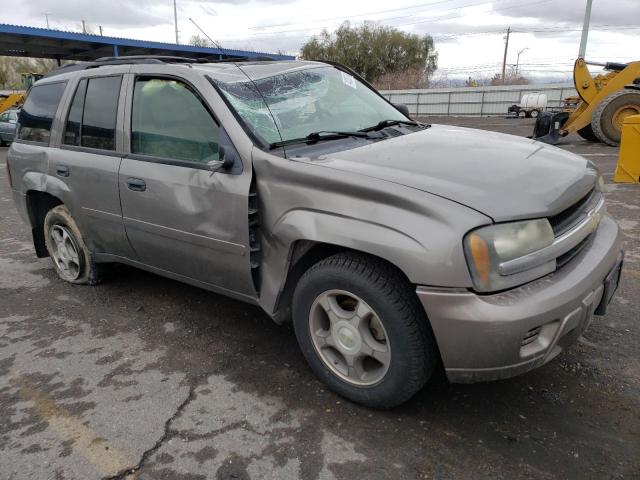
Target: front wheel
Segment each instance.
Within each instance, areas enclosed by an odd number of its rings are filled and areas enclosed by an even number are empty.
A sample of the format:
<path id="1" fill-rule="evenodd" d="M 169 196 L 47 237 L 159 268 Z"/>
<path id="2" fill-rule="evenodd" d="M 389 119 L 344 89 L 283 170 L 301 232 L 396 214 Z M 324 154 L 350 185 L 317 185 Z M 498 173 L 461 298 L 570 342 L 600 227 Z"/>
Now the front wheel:
<path id="1" fill-rule="evenodd" d="M 597 107 L 593 114 L 591 126 L 596 137 L 602 142 L 611 146 L 618 146 L 621 140 L 622 130 L 625 119 L 630 116 L 640 114 L 640 92 L 627 89 L 623 89 L 605 98 Z"/>
<path id="2" fill-rule="evenodd" d="M 428 321 L 411 285 L 396 269 L 377 259 L 362 254 L 336 254 L 319 262 L 303 275 L 295 291 L 293 299 L 293 316 L 295 333 L 303 353 L 315 374 L 333 390 L 351 400 L 371 407 L 388 408 L 401 404 L 413 396 L 429 380 L 437 360 L 437 351 Z"/>
<path id="3" fill-rule="evenodd" d="M 578 130 L 577 132 L 582 138 L 591 142 L 599 142 L 599 140 L 597 136 L 596 136 L 594 132 L 591 124 L 589 124 L 584 127 L 583 128 Z"/>

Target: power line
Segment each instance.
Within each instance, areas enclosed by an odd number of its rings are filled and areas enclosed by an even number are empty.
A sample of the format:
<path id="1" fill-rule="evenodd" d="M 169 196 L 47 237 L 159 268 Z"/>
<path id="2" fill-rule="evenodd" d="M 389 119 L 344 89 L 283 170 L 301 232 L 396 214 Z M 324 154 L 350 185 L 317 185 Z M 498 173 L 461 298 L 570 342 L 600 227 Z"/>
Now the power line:
<path id="1" fill-rule="evenodd" d="M 259 36 L 284 34 L 289 33 L 294 33 L 312 31 L 317 31 L 320 27 L 308 27 L 310 28 L 292 29 L 282 30 L 270 32 L 264 32 L 252 34 L 245 37 L 226 37 L 229 38 L 243 38 Z M 494 4 L 497 1 L 509 1 L 507 0 L 486 0 L 481 2 L 462 5 L 452 8 L 440 10 L 440 13 L 449 11 L 460 10 L 460 9 Z M 455 18 L 459 18 L 464 16 L 467 14 L 458 14 L 460 15 L 448 16 L 449 15 L 431 17 L 423 22 L 414 22 L 417 23 L 432 22 L 438 20 L 447 20 Z M 554 0 L 541 0 L 533 3 L 527 2 L 512 6 L 504 7 L 503 9 L 517 8 L 525 6 L 535 5 L 539 3 L 547 3 Z M 392 17 L 379 19 L 379 22 L 395 20 L 406 18 L 412 18 L 414 17 L 405 15 L 398 17 Z M 399 26 L 415 24 L 413 23 L 408 23 L 406 24 L 402 24 Z M 346 20 L 350 17 L 337 17 Z"/>
<path id="2" fill-rule="evenodd" d="M 456 0 L 440 0 L 435 2 L 425 3 L 404 7 L 392 9 L 382 10 L 346 16 L 333 17 L 315 20 L 312 22 L 301 22 L 304 23 L 317 23 L 329 21 L 348 19 L 359 17 L 405 10 L 447 3 Z M 249 29 L 254 30 L 259 30 L 276 27 L 287 26 L 293 24 L 290 22 L 288 23 L 278 24 L 274 24 L 252 27 Z"/>

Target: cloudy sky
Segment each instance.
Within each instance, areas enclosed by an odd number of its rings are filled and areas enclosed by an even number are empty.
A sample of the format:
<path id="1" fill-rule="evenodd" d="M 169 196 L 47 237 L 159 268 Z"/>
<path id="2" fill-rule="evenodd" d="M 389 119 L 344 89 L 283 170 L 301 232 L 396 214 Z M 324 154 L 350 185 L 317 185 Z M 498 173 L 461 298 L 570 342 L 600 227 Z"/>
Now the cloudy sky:
<path id="1" fill-rule="evenodd" d="M 544 75 L 570 79 L 571 66 L 577 54 L 586 0 L 399 0 L 392 2 L 385 0 L 177 0 L 180 43 L 187 43 L 190 37 L 199 32 L 189 19 L 193 18 L 207 33 L 225 47 L 270 52 L 281 50 L 295 55 L 309 37 L 325 28 L 331 31 L 346 19 L 356 25 L 366 21 L 375 21 L 412 33 L 433 35 L 440 58 L 438 75 L 442 77 L 489 76 L 499 70 L 502 60 L 505 30 L 509 25 L 514 32 L 511 36 L 508 63 L 515 64 L 518 52 L 524 50 L 520 57 L 521 71 L 532 77 Z M 3 11 L 1 22 L 45 27 L 47 13 L 51 28 L 80 31 L 83 18 L 94 32 L 101 26 L 105 35 L 171 42 L 175 41 L 173 18 L 173 0 L 11 0 L 12 7 Z M 626 61 L 638 59 L 640 39 L 640 0 L 593 0 L 592 24 L 586 58 L 596 60 Z"/>

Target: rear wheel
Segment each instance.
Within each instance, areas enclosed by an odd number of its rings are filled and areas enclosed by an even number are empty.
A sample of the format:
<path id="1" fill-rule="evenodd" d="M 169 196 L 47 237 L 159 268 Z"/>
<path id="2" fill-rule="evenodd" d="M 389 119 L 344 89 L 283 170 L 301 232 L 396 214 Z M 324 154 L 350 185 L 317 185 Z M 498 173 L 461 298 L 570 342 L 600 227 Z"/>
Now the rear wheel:
<path id="1" fill-rule="evenodd" d="M 599 142 L 598 138 L 595 134 L 591 125 L 592 124 L 590 124 L 577 131 L 578 134 L 584 139 L 593 142 Z"/>
<path id="2" fill-rule="evenodd" d="M 398 271 L 380 260 L 359 254 L 338 254 L 319 262 L 303 275 L 294 293 L 293 302 L 294 329 L 302 351 L 314 373 L 334 391 L 354 401 L 371 407 L 388 408 L 401 404 L 413 396 L 429 380 L 437 359 L 437 352 L 428 321 L 412 287 Z"/>
<path id="3" fill-rule="evenodd" d="M 536 118 L 538 117 L 540 112 L 537 110 L 532 110 L 530 114 L 530 117 L 535 119 Z"/>
<path id="4" fill-rule="evenodd" d="M 74 219 L 64 205 L 58 205 L 48 212 L 44 221 L 44 231 L 46 247 L 52 259 L 55 268 L 60 278 L 70 283 L 79 284 L 95 285 L 102 280 L 104 265 L 95 263 L 90 252 L 86 246 L 82 235 Z"/>
<path id="5" fill-rule="evenodd" d="M 623 89 L 609 96 L 603 100 L 594 112 L 591 125 L 595 136 L 601 141 L 612 146 L 618 146 L 621 140 L 622 128 L 624 121 L 628 116 L 640 114 L 640 92 L 633 91 L 628 89 Z"/>

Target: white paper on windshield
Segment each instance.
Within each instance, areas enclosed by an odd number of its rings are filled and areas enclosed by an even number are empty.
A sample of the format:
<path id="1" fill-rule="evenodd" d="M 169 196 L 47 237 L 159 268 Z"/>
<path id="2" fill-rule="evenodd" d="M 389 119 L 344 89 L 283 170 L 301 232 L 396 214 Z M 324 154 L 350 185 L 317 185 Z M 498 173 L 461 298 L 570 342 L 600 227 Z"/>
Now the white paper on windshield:
<path id="1" fill-rule="evenodd" d="M 341 72 L 342 80 L 344 84 L 350 87 L 355 89 L 356 87 L 356 82 L 354 77 L 344 72 Z"/>

